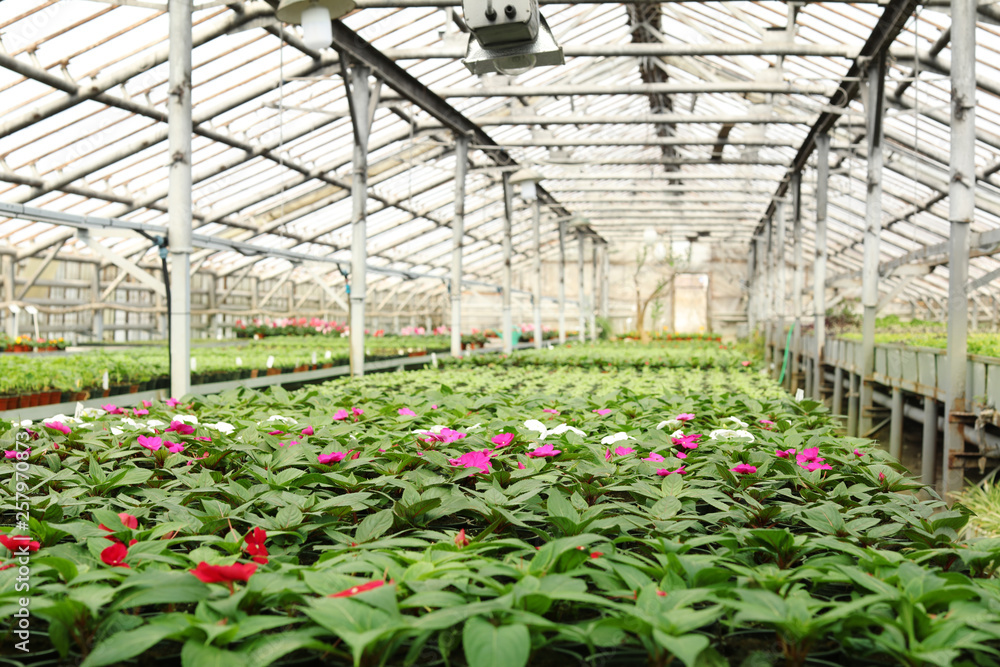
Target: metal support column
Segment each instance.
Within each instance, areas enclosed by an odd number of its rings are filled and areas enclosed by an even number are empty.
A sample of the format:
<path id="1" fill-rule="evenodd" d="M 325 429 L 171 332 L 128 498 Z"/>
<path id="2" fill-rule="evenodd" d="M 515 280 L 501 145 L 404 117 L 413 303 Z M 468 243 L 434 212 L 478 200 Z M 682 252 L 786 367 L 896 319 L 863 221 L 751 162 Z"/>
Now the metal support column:
<path id="1" fill-rule="evenodd" d="M 872 424 L 873 386 L 871 378 L 874 372 L 874 342 L 876 313 L 878 305 L 878 267 L 880 259 L 879 246 L 882 222 L 883 112 L 884 102 L 885 58 L 883 54 L 875 58 L 869 66 L 867 75 L 868 95 L 866 102 L 868 156 L 867 163 L 867 189 L 862 278 L 862 298 L 863 314 L 861 360 L 861 385 L 859 430 L 853 434 L 870 432 Z"/>
<path id="2" fill-rule="evenodd" d="M 596 308 L 598 301 L 598 263 L 599 245 L 594 239 L 592 242 L 592 273 L 591 296 L 589 303 L 589 313 L 591 341 L 597 342 Z"/>
<path id="3" fill-rule="evenodd" d="M 803 251 L 803 228 L 801 212 L 801 172 L 797 172 L 792 176 L 791 189 L 792 201 L 791 210 L 792 216 L 793 260 L 792 301 L 794 332 L 789 366 L 790 388 L 793 393 L 800 388 L 800 359 L 805 360 L 801 343 L 801 333 L 803 310 L 804 264 Z"/>
<path id="4" fill-rule="evenodd" d="M 585 275 L 584 268 L 585 236 L 578 231 L 577 235 L 579 244 L 578 249 L 578 313 L 579 341 L 582 343 L 586 342 L 586 331 L 585 306 L 586 298 L 584 292 L 584 283 Z"/>
<path id="5" fill-rule="evenodd" d="M 937 401 L 930 397 L 924 397 L 924 415 L 921 464 L 921 483 L 933 486 L 935 474 L 936 443 L 938 427 L 937 422 Z M 946 422 L 945 427 L 947 432 L 948 426 Z M 947 475 L 947 465 L 945 469 Z"/>
<path id="6" fill-rule="evenodd" d="M 843 415 L 843 390 L 844 380 L 842 367 L 836 366 L 834 370 L 834 383 L 832 399 L 832 405 L 831 410 L 834 415 Z"/>
<path id="7" fill-rule="evenodd" d="M 101 297 L 100 280 L 101 270 L 100 265 L 95 263 L 92 267 L 90 293 L 90 303 L 95 306 L 101 302 Z M 104 329 L 103 322 L 103 310 L 99 308 L 93 308 L 91 312 L 92 337 L 95 341 L 99 341 L 103 340 Z M 159 314 L 156 318 L 159 319 Z"/>
<path id="8" fill-rule="evenodd" d="M 889 452 L 897 461 L 901 458 L 903 427 L 903 420 L 904 416 L 903 411 L 904 406 L 902 389 L 898 387 L 892 387 L 891 406 L 890 435 Z"/>
<path id="9" fill-rule="evenodd" d="M 786 267 L 786 222 L 785 218 L 786 206 L 785 201 L 777 201 L 775 213 L 775 222 L 776 236 L 775 240 L 776 312 L 775 343 L 779 345 L 782 352 L 785 347 L 785 333 L 787 298 Z M 776 354 L 774 377 L 777 379 L 780 375 L 784 355 Z M 789 379 L 786 374 L 785 382 L 790 386 Z"/>
<path id="10" fill-rule="evenodd" d="M 814 279 L 814 314 L 815 360 L 813 394 L 814 400 L 822 400 L 822 389 L 824 378 L 822 363 L 825 345 L 825 285 L 828 254 L 827 241 L 827 222 L 830 138 L 828 134 L 824 133 L 817 137 L 817 155 L 818 163 L 816 193 L 817 220 L 816 227 Z"/>
<path id="11" fill-rule="evenodd" d="M 345 85 L 349 85 L 348 98 L 350 103 L 354 140 L 351 189 L 352 211 L 352 229 L 349 315 L 350 335 L 350 361 L 352 377 L 364 376 L 365 344 L 365 301 L 367 289 L 366 267 L 367 257 L 367 203 L 368 141 L 371 125 L 369 75 L 371 70 L 365 65 L 358 63 L 350 69 L 349 82 L 345 80 Z"/>
<path id="12" fill-rule="evenodd" d="M 558 280 L 559 284 L 558 289 L 558 317 L 559 339 L 560 344 L 565 344 L 567 339 L 566 330 L 566 278 L 565 274 L 566 264 L 566 223 L 563 219 L 558 222 L 558 233 L 559 255 Z"/>
<path id="13" fill-rule="evenodd" d="M 504 203 L 504 212 L 502 246 L 504 267 L 503 272 L 503 295 L 502 328 L 503 352 L 508 355 L 512 354 L 513 349 L 512 340 L 512 241 L 512 224 L 513 210 L 512 189 L 509 172 L 504 172 L 502 176 Z"/>
<path id="14" fill-rule="evenodd" d="M 2 264 L 3 285 L 4 291 L 4 300 L 9 304 L 15 300 L 16 261 L 9 255 L 3 255 L 1 260 Z M 6 308 L 4 314 L 7 335 L 13 338 L 17 336 L 17 315 Z"/>
<path id="15" fill-rule="evenodd" d="M 857 373 L 853 372 L 849 372 L 849 380 L 847 434 L 848 436 L 857 437 L 859 434 L 859 421 L 858 417 L 860 398 L 859 386 L 861 383 L 861 376 Z"/>
<path id="16" fill-rule="evenodd" d="M 542 335 L 542 271 L 541 248 L 541 201 L 536 195 L 532 203 L 534 244 L 534 278 L 535 282 L 533 296 L 533 320 L 534 324 L 533 341 L 535 349 L 541 349 L 543 344 Z"/>
<path id="17" fill-rule="evenodd" d="M 192 103 L 191 99 L 192 43 L 192 0 L 169 0 L 168 95 L 167 103 L 169 172 L 167 205 L 169 226 L 170 290 L 170 371 L 171 395 L 180 398 L 190 391 L 191 318 L 191 287 L 190 264 L 192 229 Z"/>
<path id="18" fill-rule="evenodd" d="M 601 293 L 600 314 L 602 318 L 608 319 L 610 316 L 610 298 L 609 294 L 610 276 L 610 264 L 608 243 L 602 244 L 602 254 L 601 259 L 602 263 L 601 280 Z"/>
<path id="19" fill-rule="evenodd" d="M 974 220 L 976 175 L 975 153 L 976 59 L 975 55 L 977 8 L 976 0 L 951 0 L 952 22 L 952 58 L 951 77 L 952 88 L 949 196 L 949 283 L 947 341 L 947 380 L 944 416 L 944 455 L 942 460 L 941 495 L 949 501 L 948 494 L 960 491 L 963 483 L 963 467 L 952 467 L 953 455 L 964 451 L 963 422 L 952 420 L 952 413 L 966 413 L 967 347 L 968 324 L 966 307 L 970 240 L 970 223 Z"/>
<path id="20" fill-rule="evenodd" d="M 451 356 L 458 358 L 462 356 L 461 333 L 462 269 L 464 238 L 465 188 L 467 168 L 468 137 L 460 134 L 455 134 L 456 152 L 455 199 L 452 226 L 453 231 L 451 279 L 450 284 L 451 319 Z M 398 335 L 398 311 L 394 318 L 397 323 L 396 331 Z"/>

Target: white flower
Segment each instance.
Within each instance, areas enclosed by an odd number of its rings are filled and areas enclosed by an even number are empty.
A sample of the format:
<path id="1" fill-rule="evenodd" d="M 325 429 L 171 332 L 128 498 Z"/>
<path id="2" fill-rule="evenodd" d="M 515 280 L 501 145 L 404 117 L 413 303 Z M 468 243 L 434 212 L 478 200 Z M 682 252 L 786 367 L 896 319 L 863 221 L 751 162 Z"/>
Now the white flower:
<path id="1" fill-rule="evenodd" d="M 529 429 L 540 433 L 542 438 L 544 438 L 547 431 L 547 427 L 541 422 L 538 420 L 532 419 L 524 422 L 524 426 Z"/>
<path id="2" fill-rule="evenodd" d="M 727 419 L 735 424 L 738 428 L 743 429 L 749 426 L 748 424 L 742 421 L 734 416 L 732 416 L 727 418 Z"/>
<path id="3" fill-rule="evenodd" d="M 681 425 L 680 421 L 676 419 L 668 419 L 660 422 L 656 427 L 657 430 L 661 430 L 665 428 L 675 428 Z"/>
<path id="4" fill-rule="evenodd" d="M 121 423 L 136 429 L 141 428 L 145 425 L 141 424 L 129 417 L 121 417 Z"/>
<path id="5" fill-rule="evenodd" d="M 580 429 L 570 426 L 567 424 L 560 424 L 546 434 L 559 435 L 568 431 L 571 431 L 581 436 L 582 437 L 586 437 L 586 433 Z"/>
<path id="6" fill-rule="evenodd" d="M 74 416 L 69 416 L 62 414 L 57 414 L 48 419 L 51 421 L 58 421 L 64 423 L 78 423 L 81 421 Z"/>
<path id="7" fill-rule="evenodd" d="M 174 421 L 185 423 L 194 424 L 198 424 L 198 419 L 196 415 L 191 414 L 189 415 L 175 415 L 173 418 Z"/>
<path id="8" fill-rule="evenodd" d="M 684 432 L 682 430 L 678 429 L 678 430 L 674 432 L 671 434 L 671 438 L 681 438 L 685 436 Z"/>
<path id="9" fill-rule="evenodd" d="M 31 426 L 33 422 L 29 419 L 25 419 L 27 420 L 22 420 L 19 424 L 19 426 L 23 428 L 27 428 Z"/>
<path id="10" fill-rule="evenodd" d="M 123 434 L 123 430 L 113 426 L 110 428 L 112 435 L 118 436 Z"/>
<path id="11" fill-rule="evenodd" d="M 634 440 L 635 438 L 631 437 L 625 432 L 619 432 L 605 437 L 601 440 L 601 444 L 610 445 L 623 440 Z"/>
<path id="12" fill-rule="evenodd" d="M 155 428 L 157 427 L 167 425 L 163 421 L 156 419 L 151 419 L 146 422 L 146 425 L 151 428 Z"/>
<path id="13" fill-rule="evenodd" d="M 94 407 L 84 407 L 77 410 L 77 416 L 82 417 L 98 417 L 102 416 L 107 413 L 102 409 Z"/>
<path id="14" fill-rule="evenodd" d="M 276 421 L 280 421 L 284 423 L 294 423 L 295 421 L 294 419 L 280 415 L 272 415 L 265 421 L 269 422 Z"/>
<path id="15" fill-rule="evenodd" d="M 481 423 L 477 423 L 477 424 L 473 426 L 466 429 L 464 429 L 468 432 L 472 432 L 481 427 Z"/>
<path id="16" fill-rule="evenodd" d="M 207 427 L 219 431 L 224 434 L 229 435 L 235 431 L 235 427 L 231 424 L 221 421 L 214 424 L 206 424 Z"/>
<path id="17" fill-rule="evenodd" d="M 586 437 L 586 433 L 581 430 L 566 424 L 561 424 L 550 430 L 545 427 L 539 420 L 528 420 L 524 423 L 525 427 L 539 433 L 539 439 L 543 440 L 550 435 L 560 435 L 569 431 L 576 433 L 582 437 Z"/>
<path id="18" fill-rule="evenodd" d="M 754 436 L 746 430 L 717 429 L 712 431 L 709 435 L 709 438 L 715 440 L 740 439 L 745 439 L 750 442 L 754 442 Z"/>

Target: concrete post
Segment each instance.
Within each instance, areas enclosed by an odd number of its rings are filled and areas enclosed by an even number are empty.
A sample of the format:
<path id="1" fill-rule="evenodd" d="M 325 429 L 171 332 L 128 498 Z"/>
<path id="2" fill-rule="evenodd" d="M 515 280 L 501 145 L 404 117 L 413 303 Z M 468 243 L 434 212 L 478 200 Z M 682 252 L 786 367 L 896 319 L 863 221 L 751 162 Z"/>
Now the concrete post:
<path id="1" fill-rule="evenodd" d="M 509 172 L 504 172 L 502 178 L 505 216 L 504 214 L 502 246 L 504 267 L 503 272 L 503 299 L 502 322 L 503 329 L 502 336 L 504 354 L 510 355 L 513 351 L 512 336 L 512 242 L 512 224 L 513 210 L 512 189 Z"/>
<path id="2" fill-rule="evenodd" d="M 462 272 L 464 237 L 465 191 L 467 168 L 468 137 L 456 133 L 456 167 L 454 212 L 452 226 L 453 231 L 451 279 L 450 284 L 451 324 L 451 355 L 457 358 L 462 357 L 461 332 Z M 398 322 L 398 313 L 395 320 Z M 396 331 L 398 334 L 398 323 Z"/>
<path id="3" fill-rule="evenodd" d="M 355 64 L 350 71 L 350 101 L 354 138 L 351 191 L 352 209 L 352 228 L 350 290 L 350 362 L 352 376 L 364 376 L 365 350 L 365 301 L 367 289 L 366 271 L 367 253 L 366 211 L 367 207 L 368 142 L 371 126 L 369 76 L 369 68 L 362 64 Z"/>

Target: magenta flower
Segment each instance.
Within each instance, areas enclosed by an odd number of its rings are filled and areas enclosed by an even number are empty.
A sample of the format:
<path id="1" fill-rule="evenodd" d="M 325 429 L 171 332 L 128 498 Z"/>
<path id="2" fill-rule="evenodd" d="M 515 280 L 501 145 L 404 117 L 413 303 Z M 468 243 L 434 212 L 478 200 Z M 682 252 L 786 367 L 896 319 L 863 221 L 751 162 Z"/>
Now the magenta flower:
<path id="1" fill-rule="evenodd" d="M 169 427 L 165 429 L 165 432 L 175 432 L 179 435 L 189 435 L 193 434 L 195 430 L 193 426 L 179 421 L 171 421 Z"/>
<path id="2" fill-rule="evenodd" d="M 544 411 L 542 412 L 555 415 L 559 415 L 560 411 L 555 409 L 547 408 L 542 410 Z"/>
<path id="3" fill-rule="evenodd" d="M 671 438 L 673 444 L 684 448 L 685 449 L 696 449 L 698 446 L 697 441 L 703 436 L 700 434 L 691 434 L 675 438 Z"/>
<path id="4" fill-rule="evenodd" d="M 751 361 L 747 360 L 745 360 L 741 362 L 741 364 L 743 367 L 747 367 L 751 365 Z"/>
<path id="5" fill-rule="evenodd" d="M 816 461 L 810 462 L 806 464 L 800 464 L 800 466 L 810 472 L 817 470 L 832 470 L 832 466 L 821 462 L 822 458 L 820 461 Z"/>
<path id="6" fill-rule="evenodd" d="M 309 436 L 314 435 L 314 430 L 312 426 L 308 426 L 303 429 L 302 428 L 301 434 L 305 436 Z"/>
<path id="7" fill-rule="evenodd" d="M 363 409 L 355 407 L 352 407 L 352 414 L 356 417 L 358 417 L 364 413 Z"/>
<path id="8" fill-rule="evenodd" d="M 433 404 L 432 406 L 431 404 L 431 409 L 434 410 L 438 409 L 438 405 L 437 404 Z"/>
<path id="9" fill-rule="evenodd" d="M 194 436 L 194 440 L 207 442 L 211 442 L 212 441 L 211 437 L 207 436 Z"/>
<path id="10" fill-rule="evenodd" d="M 695 415 L 691 413 L 682 413 L 673 418 L 677 421 L 686 422 L 694 419 Z"/>
<path id="11" fill-rule="evenodd" d="M 180 453 L 185 449 L 182 443 L 167 442 L 163 444 L 165 444 L 168 450 L 172 453 Z"/>
<path id="12" fill-rule="evenodd" d="M 886 478 L 884 472 L 879 472 L 878 479 L 879 483 L 885 482 Z"/>
<path id="13" fill-rule="evenodd" d="M 133 412 L 135 416 L 141 416 L 148 415 L 149 413 L 148 409 L 135 408 L 134 407 Z"/>
<path id="14" fill-rule="evenodd" d="M 5 458 L 10 459 L 16 459 L 20 453 L 16 450 L 5 450 L 4 452 Z M 29 446 L 26 450 L 26 453 L 29 457 L 31 453 L 31 449 Z"/>
<path id="15" fill-rule="evenodd" d="M 345 409 L 340 409 L 333 415 L 332 420 L 337 421 L 346 420 L 349 415 L 348 411 Z"/>
<path id="16" fill-rule="evenodd" d="M 406 407 L 402 407 L 397 411 L 400 416 L 416 416 L 416 413 L 411 409 Z"/>
<path id="17" fill-rule="evenodd" d="M 328 465 L 332 463 L 344 461 L 348 453 L 342 452 L 334 452 L 329 454 L 320 454 L 317 461 L 321 464 Z"/>
<path id="18" fill-rule="evenodd" d="M 54 421 L 50 422 L 45 422 L 44 426 L 67 435 L 71 434 L 71 430 L 70 427 L 58 421 Z"/>
<path id="19" fill-rule="evenodd" d="M 541 446 L 526 454 L 530 457 L 552 457 L 561 453 L 561 450 L 556 450 L 550 443 L 545 445 Z"/>
<path id="20" fill-rule="evenodd" d="M 675 457 L 679 459 L 686 459 L 688 454 L 682 451 L 674 454 Z"/>
<path id="21" fill-rule="evenodd" d="M 853 453 L 858 457 L 860 458 L 866 455 L 866 453 L 861 452 L 857 449 L 855 449 Z"/>
<path id="22" fill-rule="evenodd" d="M 642 459 L 643 461 L 658 462 L 665 460 L 664 457 L 657 453 L 651 451 L 647 458 Z"/>
<path id="23" fill-rule="evenodd" d="M 616 456 L 626 456 L 635 452 L 633 448 L 622 446 L 617 446 L 613 453 Z M 612 453 L 610 449 L 606 449 L 606 453 L 605 456 L 606 460 L 611 460 L 612 456 Z"/>
<path id="24" fill-rule="evenodd" d="M 430 431 L 421 432 L 421 435 L 427 436 L 421 439 L 425 442 L 429 442 L 450 443 L 466 437 L 467 433 L 462 433 L 447 427 L 442 429 L 438 434 Z"/>
<path id="25" fill-rule="evenodd" d="M 788 458 L 792 455 L 796 453 L 796 448 L 791 448 L 786 450 L 775 450 L 775 455 L 780 458 Z"/>
<path id="26" fill-rule="evenodd" d="M 490 450 L 486 449 L 485 450 L 468 452 L 457 458 L 449 459 L 450 464 L 457 467 L 468 468 L 478 468 L 484 473 L 490 473 L 492 470 L 492 463 L 490 459 Z"/>
<path id="27" fill-rule="evenodd" d="M 658 469 L 656 474 L 659 476 L 664 477 L 671 474 L 685 474 L 684 466 L 683 465 L 672 471 L 667 469 Z"/>
<path id="28" fill-rule="evenodd" d="M 158 451 L 163 445 L 163 440 L 158 437 L 150 437 L 142 435 L 138 435 L 137 440 L 139 445 L 151 451 Z"/>
<path id="29" fill-rule="evenodd" d="M 283 435 L 285 431 L 278 430 L 274 430 L 267 433 L 270 435 Z"/>
<path id="30" fill-rule="evenodd" d="M 765 419 L 760 419 L 759 422 L 765 430 L 772 430 L 776 423 L 773 421 Z"/>
<path id="31" fill-rule="evenodd" d="M 526 467 L 523 462 L 518 461 L 518 469 L 522 470 L 526 469 Z"/>
<path id="32" fill-rule="evenodd" d="M 498 449 L 510 445 L 514 437 L 514 433 L 502 433 L 493 437 L 491 441 Z"/>
<path id="33" fill-rule="evenodd" d="M 595 409 L 591 411 L 595 413 L 596 413 L 602 416 L 606 416 L 612 412 L 612 410 L 607 408 L 602 408 L 604 409 Z"/>
<path id="34" fill-rule="evenodd" d="M 181 403 L 178 399 L 172 397 L 167 399 L 166 404 L 168 407 L 173 408 L 177 408 L 175 407 Z"/>
<path id="35" fill-rule="evenodd" d="M 152 402 L 147 400 L 142 400 L 142 406 L 146 408 L 148 408 L 152 407 Z"/>
<path id="36" fill-rule="evenodd" d="M 753 465 L 741 463 L 730 469 L 733 472 L 740 474 L 753 474 L 757 472 L 757 468 Z"/>
<path id="37" fill-rule="evenodd" d="M 123 414 L 123 410 L 113 404 L 108 404 L 100 407 L 102 410 L 111 415 L 119 415 Z"/>
<path id="38" fill-rule="evenodd" d="M 813 447 L 804 449 L 796 456 L 797 460 L 800 464 L 805 462 L 822 461 L 825 459 L 819 457 L 818 447 Z"/>

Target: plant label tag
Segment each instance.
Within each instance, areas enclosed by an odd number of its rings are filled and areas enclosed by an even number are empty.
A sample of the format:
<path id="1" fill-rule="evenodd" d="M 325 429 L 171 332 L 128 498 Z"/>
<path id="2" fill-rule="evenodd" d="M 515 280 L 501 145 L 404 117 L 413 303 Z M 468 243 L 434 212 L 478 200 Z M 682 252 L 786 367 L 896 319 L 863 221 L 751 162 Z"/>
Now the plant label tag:
<path id="1" fill-rule="evenodd" d="M 432 352 L 431 357 L 432 367 L 436 369 L 438 368 L 438 361 L 436 353 Z"/>
<path id="2" fill-rule="evenodd" d="M 105 370 L 102 376 L 102 389 L 107 390 L 109 389 L 109 376 L 108 371 Z"/>
<path id="3" fill-rule="evenodd" d="M 266 366 L 268 369 L 272 368 L 274 363 L 274 359 L 273 355 L 269 355 L 267 358 L 266 362 Z"/>
<path id="4" fill-rule="evenodd" d="M 800 402 L 805 399 L 804 398 L 804 391 L 802 388 L 798 388 L 795 395 L 795 401 Z"/>
<path id="5" fill-rule="evenodd" d="M 196 371 L 197 369 L 197 358 L 195 357 L 191 357 L 190 361 L 190 365 L 191 371 Z"/>
<path id="6" fill-rule="evenodd" d="M 223 338 L 223 333 L 221 329 L 220 329 L 218 330 L 217 331 L 217 340 L 222 340 Z"/>
<path id="7" fill-rule="evenodd" d="M 332 352 L 329 350 L 327 350 L 326 349 L 324 358 L 328 360 L 332 358 Z"/>
<path id="8" fill-rule="evenodd" d="M 316 365 L 317 363 L 317 354 L 314 350 L 312 353 L 311 359 L 312 361 L 312 365 Z"/>
<path id="9" fill-rule="evenodd" d="M 236 366 L 240 367 L 243 365 L 243 361 L 241 357 L 237 356 L 235 360 Z"/>

